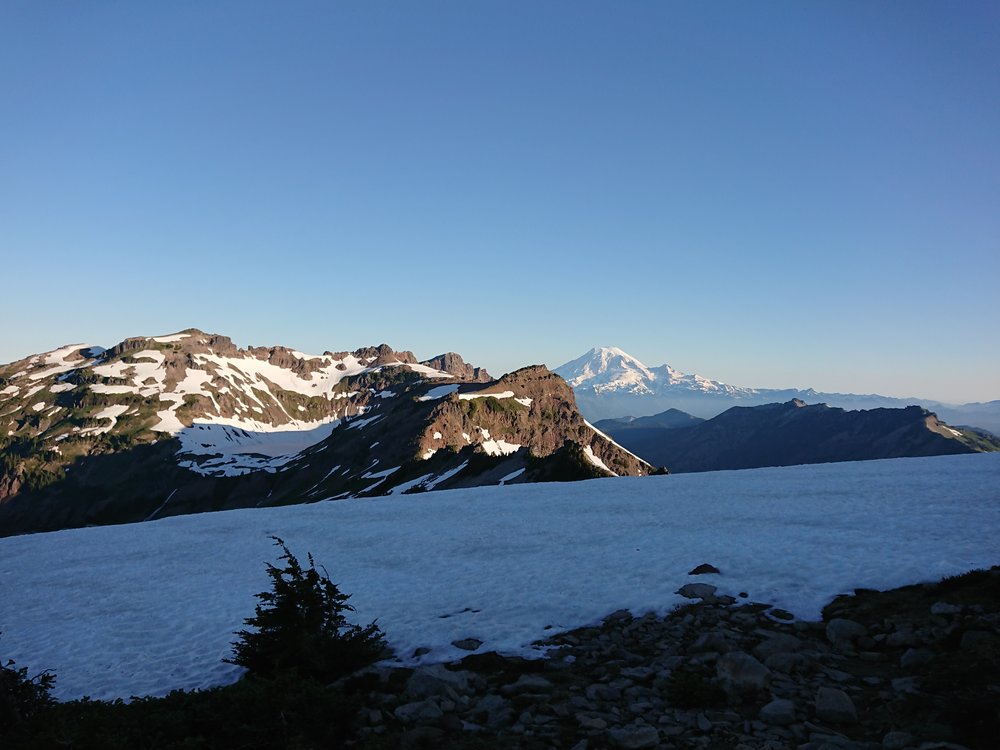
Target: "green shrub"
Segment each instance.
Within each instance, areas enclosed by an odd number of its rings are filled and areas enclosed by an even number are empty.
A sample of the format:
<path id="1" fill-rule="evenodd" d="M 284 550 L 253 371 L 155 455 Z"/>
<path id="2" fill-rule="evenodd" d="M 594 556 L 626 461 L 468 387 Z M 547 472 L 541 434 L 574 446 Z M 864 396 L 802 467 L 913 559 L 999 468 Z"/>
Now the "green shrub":
<path id="1" fill-rule="evenodd" d="M 241 640 L 233 644 L 234 656 L 226 662 L 245 667 L 252 676 L 271 677 L 290 672 L 328 682 L 352 672 L 377 660 L 385 648 L 384 635 L 374 622 L 365 627 L 349 624 L 344 614 L 356 610 L 346 602 L 351 596 L 342 593 L 330 580 L 325 570 L 321 573 L 316 569 L 312 556 L 308 556 L 309 569 L 303 567 L 280 538 L 272 535 L 275 544 L 281 548 L 284 567 L 266 564 L 273 589 L 256 595 L 260 602 L 255 609 L 255 616 L 244 621 L 256 631 L 244 630 L 237 633 Z"/>

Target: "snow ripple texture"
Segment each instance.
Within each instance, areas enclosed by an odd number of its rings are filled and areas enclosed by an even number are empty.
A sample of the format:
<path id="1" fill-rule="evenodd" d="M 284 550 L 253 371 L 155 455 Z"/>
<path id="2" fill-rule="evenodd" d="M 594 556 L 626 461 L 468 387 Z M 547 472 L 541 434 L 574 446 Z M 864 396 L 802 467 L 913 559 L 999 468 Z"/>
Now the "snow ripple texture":
<path id="1" fill-rule="evenodd" d="M 405 658 L 419 645 L 433 648 L 423 661 L 464 656 L 450 642 L 467 636 L 484 640 L 483 648 L 532 655 L 531 643 L 552 631 L 592 623 L 617 608 L 664 612 L 681 602 L 675 593 L 693 566 L 711 561 L 725 574 L 714 581 L 726 593 L 748 592 L 752 601 L 767 601 L 810 619 L 835 595 L 859 587 L 886 588 L 1000 563 L 1000 454 L 986 454 L 537 485 L 522 485 L 184 516 L 139 524 L 73 530 L 0 539 L 0 653 L 32 671 L 54 670 L 58 698 L 162 695 L 175 688 L 203 688 L 237 680 L 241 670 L 221 662 L 244 618 L 252 614 L 256 593 L 269 587 L 263 563 L 277 558 L 268 534 L 280 535 L 302 559 L 310 550 L 345 592 L 352 593 L 358 621 L 378 619 L 396 652 Z"/>

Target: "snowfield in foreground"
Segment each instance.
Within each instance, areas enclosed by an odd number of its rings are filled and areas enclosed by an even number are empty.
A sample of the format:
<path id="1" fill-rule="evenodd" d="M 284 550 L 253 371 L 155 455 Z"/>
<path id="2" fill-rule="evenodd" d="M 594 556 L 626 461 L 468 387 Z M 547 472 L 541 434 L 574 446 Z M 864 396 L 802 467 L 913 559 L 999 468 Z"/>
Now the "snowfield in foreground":
<path id="1" fill-rule="evenodd" d="M 254 594 L 269 587 L 263 562 L 277 560 L 269 535 L 280 535 L 302 560 L 310 550 L 357 606 L 360 622 L 377 618 L 401 658 L 423 645 L 433 649 L 423 660 L 445 660 L 463 655 L 450 642 L 472 636 L 485 642 L 481 648 L 532 655 L 531 642 L 558 630 L 595 622 L 615 609 L 667 612 L 682 600 L 673 592 L 690 579 L 686 572 L 703 561 L 718 565 L 725 575 L 711 579 L 725 593 L 749 592 L 750 600 L 771 602 L 803 617 L 815 618 L 831 597 L 857 587 L 888 588 L 1000 563 L 1000 454 L 876 461 L 658 477 L 474 489 L 170 518 L 142 524 L 72 530 L 0 540 L 0 655 L 30 669 L 55 671 L 58 698 L 158 695 L 175 688 L 200 688 L 236 681 L 241 671 L 220 661 L 230 654 L 231 635 L 254 610 Z"/>

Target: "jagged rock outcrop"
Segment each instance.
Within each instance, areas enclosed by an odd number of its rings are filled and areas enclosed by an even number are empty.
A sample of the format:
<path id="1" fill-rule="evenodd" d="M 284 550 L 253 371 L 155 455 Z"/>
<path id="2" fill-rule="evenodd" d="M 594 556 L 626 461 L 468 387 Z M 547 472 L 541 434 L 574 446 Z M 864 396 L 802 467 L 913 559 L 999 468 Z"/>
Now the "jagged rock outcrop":
<path id="1" fill-rule="evenodd" d="M 494 379 L 485 369 L 466 363 L 461 356 L 453 352 L 448 352 L 421 362 L 422 365 L 447 372 L 462 380 L 473 382 L 488 382 Z"/>

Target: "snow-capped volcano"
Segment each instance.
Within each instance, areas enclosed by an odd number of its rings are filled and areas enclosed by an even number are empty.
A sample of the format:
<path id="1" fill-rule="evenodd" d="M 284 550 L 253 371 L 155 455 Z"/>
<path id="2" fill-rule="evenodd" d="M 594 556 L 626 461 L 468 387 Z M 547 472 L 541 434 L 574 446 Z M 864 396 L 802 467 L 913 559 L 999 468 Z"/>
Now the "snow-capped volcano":
<path id="1" fill-rule="evenodd" d="M 734 386 L 696 374 L 685 374 L 665 364 L 657 367 L 648 367 L 635 357 L 616 347 L 596 347 L 580 357 L 553 370 L 572 386 L 580 411 L 591 421 L 654 415 L 674 408 L 704 419 L 710 419 L 735 406 L 754 406 L 798 399 L 808 404 L 824 404 L 845 409 L 901 408 L 918 405 L 935 412 L 937 416 L 953 424 L 974 426 L 1000 434 L 1000 401 L 954 405 L 926 399 L 889 397 L 881 395 L 819 392 L 811 388 L 760 389 Z"/>
<path id="2" fill-rule="evenodd" d="M 697 375 L 689 375 L 679 371 L 666 364 L 650 368 L 633 356 L 616 347 L 596 347 L 577 359 L 556 368 L 555 372 L 565 379 L 577 393 L 609 394 L 617 392 L 625 392 L 633 394 L 655 394 L 673 390 L 687 390 L 704 393 L 725 394 L 735 397 L 754 395 L 755 390 L 735 387 Z"/>

